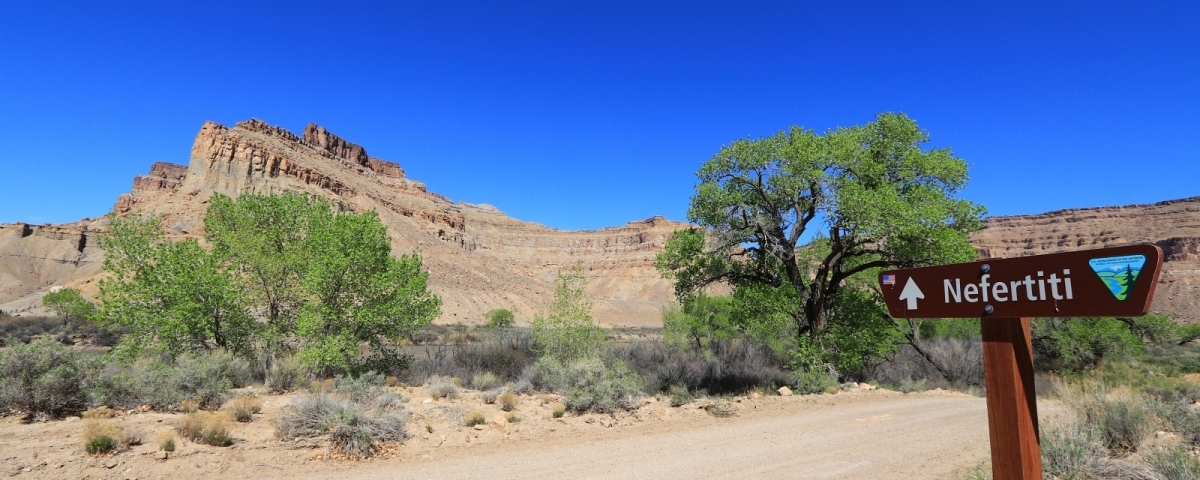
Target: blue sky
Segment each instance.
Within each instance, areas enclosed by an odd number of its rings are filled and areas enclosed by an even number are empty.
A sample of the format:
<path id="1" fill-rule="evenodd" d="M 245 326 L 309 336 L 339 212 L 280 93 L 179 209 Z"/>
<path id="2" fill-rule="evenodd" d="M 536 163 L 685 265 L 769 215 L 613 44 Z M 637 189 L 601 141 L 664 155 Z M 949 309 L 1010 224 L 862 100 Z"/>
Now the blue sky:
<path id="1" fill-rule="evenodd" d="M 186 163 L 194 136 L 205 119 L 229 125 L 254 116 L 298 132 L 311 120 L 405 168 L 409 176 L 454 200 L 492 204 L 518 218 L 565 229 L 596 228 L 659 215 L 684 220 L 696 169 L 722 146 L 737 138 L 766 136 L 793 124 L 820 130 L 868 122 L 880 111 L 904 111 L 932 134 L 932 146 L 949 146 L 970 164 L 971 184 L 961 195 L 986 205 L 993 215 L 1034 213 L 1063 208 L 1152 202 L 1200 194 L 1200 2 L 925 2 L 917 8 L 892 2 L 750 3 L 583 2 L 501 3 L 431 2 L 408 4 L 210 2 L 84 3 L 0 2 L 0 222 L 63 222 L 102 215 L 155 160 Z"/>

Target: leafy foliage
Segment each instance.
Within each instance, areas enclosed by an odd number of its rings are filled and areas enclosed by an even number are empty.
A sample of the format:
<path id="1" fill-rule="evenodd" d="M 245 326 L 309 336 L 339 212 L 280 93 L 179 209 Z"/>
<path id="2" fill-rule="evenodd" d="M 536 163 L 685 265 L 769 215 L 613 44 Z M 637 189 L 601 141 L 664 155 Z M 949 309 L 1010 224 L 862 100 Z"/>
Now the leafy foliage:
<path id="1" fill-rule="evenodd" d="M 601 327 L 594 322 L 590 314 L 592 301 L 585 291 L 586 278 L 581 267 L 577 266 L 565 271 L 560 271 L 556 280 L 555 295 L 546 314 L 536 316 L 531 325 L 535 343 L 535 349 L 539 354 L 562 362 L 566 362 L 595 355 L 600 351 L 605 334 Z"/>
<path id="2" fill-rule="evenodd" d="M 509 328 L 515 326 L 515 319 L 514 315 L 510 310 L 502 308 L 495 308 L 485 313 L 485 317 L 488 319 L 486 326 L 490 328 Z"/>
<path id="3" fill-rule="evenodd" d="M 150 349 L 177 355 L 186 352 L 222 348 L 237 352 L 246 352 L 257 324 L 246 312 L 243 298 L 224 262 L 218 256 L 205 251 L 194 238 L 172 243 L 164 239 L 157 218 L 132 216 L 113 219 L 111 233 L 101 237 L 100 245 L 106 252 L 104 269 L 114 275 L 100 281 L 100 298 L 102 305 L 98 317 L 102 323 L 127 327 L 129 331 L 114 349 L 114 355 L 130 360 Z"/>
<path id="4" fill-rule="evenodd" d="M 687 218 L 700 227 L 675 233 L 655 262 L 663 276 L 674 279 L 676 292 L 682 303 L 708 285 L 724 282 L 734 286 L 733 322 L 748 336 L 772 343 L 773 348 L 805 349 L 804 336 L 814 349 L 827 351 L 825 361 L 855 370 L 886 351 L 890 336 L 881 308 L 869 281 L 879 269 L 922 266 L 970 260 L 976 256 L 966 237 L 979 227 L 984 208 L 953 196 L 967 184 L 967 166 L 948 149 L 922 149 L 930 136 L 905 115 L 888 113 L 865 125 L 836 129 L 822 134 L 796 127 L 766 138 L 738 140 L 724 147 L 696 172 L 700 181 L 692 198 Z M 874 333 L 864 337 L 854 336 L 855 322 Z M 776 337 L 785 327 L 791 331 L 791 343 Z M 863 291 L 862 295 L 842 295 L 842 291 Z M 838 315 L 839 306 L 848 311 Z"/>
<path id="5" fill-rule="evenodd" d="M 74 288 L 63 288 L 57 291 L 46 294 L 42 299 L 44 307 L 52 312 L 57 316 L 68 322 L 76 322 L 87 319 L 94 313 L 96 308 L 93 303 L 83 298 L 79 290 Z"/>
<path id="6" fill-rule="evenodd" d="M 85 392 L 88 368 L 80 354 L 65 347 L 50 339 L 43 338 L 26 345 L 18 343 L 0 352 L 0 410 L 16 409 L 31 416 L 38 415 L 59 416 L 84 410 L 88 404 Z"/>

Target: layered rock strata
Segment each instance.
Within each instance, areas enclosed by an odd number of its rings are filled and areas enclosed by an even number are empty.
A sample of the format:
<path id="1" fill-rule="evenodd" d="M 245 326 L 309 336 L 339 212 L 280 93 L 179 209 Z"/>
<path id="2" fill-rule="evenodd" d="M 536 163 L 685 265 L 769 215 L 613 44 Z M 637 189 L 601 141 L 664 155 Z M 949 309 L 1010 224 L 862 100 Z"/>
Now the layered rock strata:
<path id="1" fill-rule="evenodd" d="M 245 192 L 269 194 L 290 190 L 330 198 L 340 209 L 355 211 L 375 210 L 387 226 L 396 254 L 420 251 L 430 274 L 431 288 L 444 299 L 442 322 L 480 323 L 486 310 L 503 307 L 515 311 L 519 322 L 526 322 L 546 307 L 553 293 L 553 281 L 558 270 L 581 264 L 588 275 L 588 290 L 596 299 L 593 315 L 604 325 L 659 325 L 662 307 L 673 301 L 671 282 L 661 279 L 652 264 L 670 234 L 687 225 L 660 217 L 593 231 L 563 231 L 513 219 L 492 206 L 456 203 L 426 189 L 425 185 L 407 178 L 399 164 L 369 156 L 366 149 L 311 123 L 300 136 L 254 118 L 231 127 L 205 121 L 197 135 L 187 167 L 160 162 L 153 165 L 149 174 L 135 178 L 133 191 L 120 197 L 113 208 L 117 215 L 138 211 L 159 215 L 168 234 L 179 236 L 203 235 L 203 215 L 209 197 L 216 192 L 234 197 Z M 3 282 L 14 287 L 0 292 L 0 307 L 36 292 L 40 292 L 76 274 L 61 272 L 36 275 L 37 281 Z M 10 251 L 1 243 L 0 251 Z"/>
<path id="2" fill-rule="evenodd" d="M 1164 269 L 1151 309 L 1174 315 L 1181 321 L 1191 323 L 1200 322 L 1200 196 L 1151 204 L 1061 210 L 1035 215 L 993 217 L 985 220 L 984 227 L 970 238 L 983 258 L 1003 258 L 1142 243 L 1157 244 L 1164 252 Z"/>

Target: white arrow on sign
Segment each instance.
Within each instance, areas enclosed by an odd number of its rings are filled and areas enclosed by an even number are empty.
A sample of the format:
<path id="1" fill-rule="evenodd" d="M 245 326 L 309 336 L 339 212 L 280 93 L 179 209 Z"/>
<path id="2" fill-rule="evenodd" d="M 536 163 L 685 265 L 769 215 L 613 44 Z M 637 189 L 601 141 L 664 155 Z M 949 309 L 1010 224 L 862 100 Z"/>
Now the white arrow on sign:
<path id="1" fill-rule="evenodd" d="M 917 310 L 917 299 L 924 299 L 923 293 L 916 284 L 911 277 L 909 277 L 899 297 L 900 300 L 907 300 L 907 310 Z"/>

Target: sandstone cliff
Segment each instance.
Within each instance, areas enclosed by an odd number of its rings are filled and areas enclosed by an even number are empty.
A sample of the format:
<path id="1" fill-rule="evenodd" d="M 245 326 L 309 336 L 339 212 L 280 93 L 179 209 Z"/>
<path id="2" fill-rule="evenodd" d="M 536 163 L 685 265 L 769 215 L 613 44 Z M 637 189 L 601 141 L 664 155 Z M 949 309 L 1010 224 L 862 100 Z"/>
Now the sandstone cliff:
<path id="1" fill-rule="evenodd" d="M 984 228 L 970 238 L 983 258 L 1025 256 L 1071 250 L 1098 248 L 1137 243 L 1157 244 L 1164 251 L 1164 268 L 1151 310 L 1177 315 L 1180 321 L 1191 323 L 1200 322 L 1200 196 L 1151 204 L 1062 210 L 1036 215 L 993 217 L 984 221 Z"/>
<path id="2" fill-rule="evenodd" d="M 687 225 L 658 217 L 594 231 L 563 231 L 513 219 L 491 206 L 456 203 L 407 178 L 399 164 L 369 156 L 366 149 L 311 123 L 300 136 L 258 120 L 248 120 L 230 128 L 210 121 L 203 124 L 195 140 L 188 166 L 157 162 L 148 175 L 135 177 L 132 191 L 119 197 L 113 209 L 116 214 L 140 211 L 161 215 L 167 233 L 178 236 L 203 235 L 203 213 L 209 197 L 216 192 L 232 196 L 247 192 L 270 193 L 292 190 L 330 198 L 342 209 L 357 211 L 376 210 L 388 228 L 396 253 L 420 251 L 431 274 L 431 288 L 444 299 L 442 322 L 480 323 L 484 311 L 500 307 L 512 309 L 523 324 L 545 307 L 552 295 L 556 271 L 579 263 L 587 270 L 589 292 L 596 297 L 594 316 L 604 325 L 658 325 L 661 308 L 673 300 L 671 285 L 653 270 L 653 260 L 671 233 Z M 52 285 L 78 283 L 97 274 L 101 252 L 84 248 L 71 255 L 70 241 L 24 241 L 24 228 L 45 229 L 44 236 L 59 228 L 88 236 L 98 227 L 73 225 L 56 227 L 0 226 L 0 252 L 25 252 L 19 261 L 6 262 L 7 268 L 24 272 L 0 277 L 0 309 L 26 308 Z"/>

